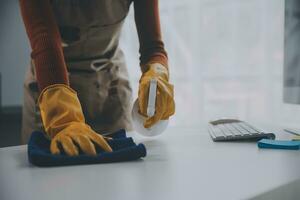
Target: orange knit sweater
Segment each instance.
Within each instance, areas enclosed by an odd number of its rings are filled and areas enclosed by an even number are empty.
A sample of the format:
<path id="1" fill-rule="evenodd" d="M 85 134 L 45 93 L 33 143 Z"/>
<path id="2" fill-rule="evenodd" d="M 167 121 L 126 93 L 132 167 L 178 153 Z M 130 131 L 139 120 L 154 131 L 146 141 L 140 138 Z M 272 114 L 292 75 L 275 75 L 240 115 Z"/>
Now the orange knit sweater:
<path id="1" fill-rule="evenodd" d="M 67 76 L 67 69 L 64 58 L 59 30 L 54 17 L 51 7 L 50 0 L 19 0 L 22 15 L 28 37 L 29 38 L 32 50 L 31 56 L 35 64 L 36 73 L 39 89 L 42 90 L 46 87 L 53 84 L 69 84 Z M 158 0 L 134 0 L 135 19 L 140 43 L 140 64 L 142 65 L 153 62 L 157 62 L 167 66 L 167 54 L 164 48 L 164 44 L 161 38 L 160 21 L 159 17 Z"/>

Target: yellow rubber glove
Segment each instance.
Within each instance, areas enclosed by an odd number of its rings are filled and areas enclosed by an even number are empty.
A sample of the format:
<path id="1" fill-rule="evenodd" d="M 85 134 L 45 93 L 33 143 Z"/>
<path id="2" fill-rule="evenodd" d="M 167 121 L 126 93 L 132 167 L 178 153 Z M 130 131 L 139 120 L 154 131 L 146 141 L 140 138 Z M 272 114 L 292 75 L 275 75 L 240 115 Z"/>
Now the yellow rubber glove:
<path id="1" fill-rule="evenodd" d="M 158 120 L 166 120 L 175 113 L 174 90 L 173 85 L 169 83 L 169 75 L 167 67 L 164 66 L 158 63 L 154 63 L 144 66 L 143 73 L 139 82 L 139 90 L 138 94 L 139 110 L 140 114 L 148 118 L 144 121 L 144 128 L 148 128 L 155 124 Z M 157 81 L 156 101 L 155 108 L 155 112 L 154 116 L 150 117 L 147 116 L 148 94 L 149 96 L 150 80 L 155 78 Z"/>
<path id="2" fill-rule="evenodd" d="M 79 154 L 79 147 L 85 154 L 92 155 L 96 155 L 94 143 L 100 146 L 104 151 L 111 152 L 112 150 L 103 136 L 93 131 L 90 126 L 85 123 L 85 120 L 80 103 L 76 92 L 66 85 L 62 84 L 56 84 L 48 87 L 43 90 L 38 100 L 42 119 L 46 134 L 50 137 L 51 141 L 50 150 L 52 154 L 61 154 L 60 150 L 58 146 L 60 144 L 66 154 L 71 156 L 75 156 Z"/>

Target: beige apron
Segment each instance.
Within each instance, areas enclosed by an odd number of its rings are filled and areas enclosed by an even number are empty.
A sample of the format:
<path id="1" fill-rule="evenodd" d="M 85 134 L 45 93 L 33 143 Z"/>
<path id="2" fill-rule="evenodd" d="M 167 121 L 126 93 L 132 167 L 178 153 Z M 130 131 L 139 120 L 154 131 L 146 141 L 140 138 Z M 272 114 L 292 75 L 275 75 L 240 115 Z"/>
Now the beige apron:
<path id="1" fill-rule="evenodd" d="M 100 133 L 105 133 L 114 131 L 122 128 L 130 130 L 131 126 L 130 112 L 131 108 L 131 89 L 128 78 L 128 74 L 123 53 L 118 47 L 119 38 L 123 22 L 128 13 L 131 0 L 52 0 L 53 11 L 59 28 L 63 43 L 62 45 L 67 66 L 70 85 L 73 89 L 77 91 L 87 123 L 96 131 Z M 32 131 L 37 130 L 43 131 L 43 127 L 37 101 L 39 95 L 35 73 L 34 63 L 32 62 L 27 72 L 24 84 L 24 99 L 22 129 L 22 142 L 26 143 Z"/>

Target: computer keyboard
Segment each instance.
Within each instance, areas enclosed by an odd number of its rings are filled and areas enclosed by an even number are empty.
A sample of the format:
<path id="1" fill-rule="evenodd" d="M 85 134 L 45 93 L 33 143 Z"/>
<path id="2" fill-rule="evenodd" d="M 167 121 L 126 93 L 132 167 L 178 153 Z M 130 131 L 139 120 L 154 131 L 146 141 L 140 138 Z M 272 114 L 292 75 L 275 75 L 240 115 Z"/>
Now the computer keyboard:
<path id="1" fill-rule="evenodd" d="M 215 141 L 224 141 L 245 140 L 259 140 L 264 138 L 271 139 L 275 139 L 275 134 L 273 133 L 266 133 L 262 131 L 243 121 L 238 120 L 234 119 L 219 119 L 221 120 L 217 120 L 209 122 L 209 132 L 214 142 Z"/>

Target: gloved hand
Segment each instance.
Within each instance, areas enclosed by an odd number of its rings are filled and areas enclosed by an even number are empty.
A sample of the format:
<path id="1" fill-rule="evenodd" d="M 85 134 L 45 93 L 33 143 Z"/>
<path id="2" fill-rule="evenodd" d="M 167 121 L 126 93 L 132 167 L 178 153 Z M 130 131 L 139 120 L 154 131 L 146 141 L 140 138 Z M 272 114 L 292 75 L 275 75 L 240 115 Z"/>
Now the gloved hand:
<path id="1" fill-rule="evenodd" d="M 175 105 L 173 91 L 173 85 L 169 83 L 169 75 L 167 67 L 164 66 L 158 63 L 153 63 L 144 66 L 143 73 L 139 82 L 139 90 L 138 94 L 139 110 L 140 114 L 148 118 L 144 121 L 144 128 L 148 128 L 155 124 L 158 120 L 166 120 L 175 113 Z M 149 96 L 150 80 L 155 78 L 157 81 L 156 101 L 155 108 L 155 112 L 154 116 L 150 117 L 147 116 L 148 94 Z"/>
<path id="2" fill-rule="evenodd" d="M 50 150 L 52 154 L 60 154 L 59 143 L 66 154 L 71 156 L 75 156 L 79 154 L 79 150 L 78 147 L 85 153 L 89 155 L 96 155 L 94 143 L 98 145 L 104 150 L 108 152 L 112 151 L 111 147 L 108 144 L 104 137 L 93 131 L 90 126 L 85 123 L 85 120 L 80 103 L 76 92 L 66 85 L 62 84 L 56 84 L 48 87 L 43 90 L 38 100 L 42 119 L 46 134 L 50 137 L 51 141 Z"/>

